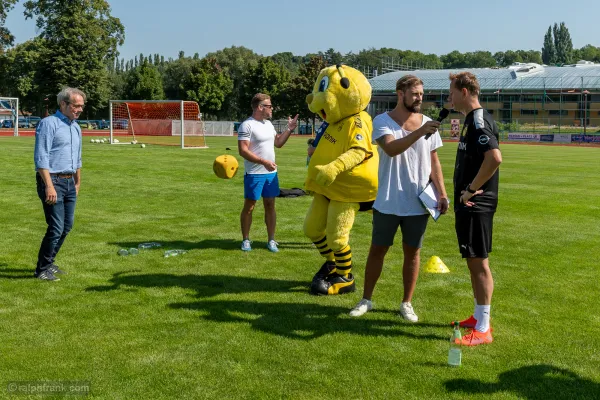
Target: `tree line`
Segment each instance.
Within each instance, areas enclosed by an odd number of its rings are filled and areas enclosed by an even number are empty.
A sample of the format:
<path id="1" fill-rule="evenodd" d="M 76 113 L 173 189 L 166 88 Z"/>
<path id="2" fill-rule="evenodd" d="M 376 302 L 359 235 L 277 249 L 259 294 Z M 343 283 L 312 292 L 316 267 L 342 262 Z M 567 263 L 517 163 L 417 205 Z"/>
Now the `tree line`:
<path id="1" fill-rule="evenodd" d="M 157 54 L 140 54 L 129 60 L 119 57 L 118 49 L 125 41 L 124 28 L 119 19 L 111 15 L 111 10 L 107 1 L 40 0 L 24 2 L 26 19 L 35 19 L 39 35 L 33 39 L 13 46 L 14 38 L 4 26 L 6 14 L 18 0 L 0 0 L 0 95 L 19 97 L 21 108 L 36 115 L 43 115 L 47 104 L 51 110 L 55 107 L 54 95 L 66 85 L 82 88 L 88 96 L 84 119 L 106 118 L 109 99 L 182 100 L 197 101 L 206 119 L 241 120 L 250 113 L 250 100 L 255 92 L 269 93 L 277 107 L 273 114 L 275 118 L 298 113 L 303 121 L 315 118 L 306 107 L 305 98 L 312 89 L 314 81 L 320 70 L 328 65 L 343 63 L 364 71 L 382 71 L 383 66 L 401 64 L 418 68 L 470 68 L 505 67 L 516 62 L 531 62 L 555 65 L 566 64 L 578 59 L 600 62 L 600 48 L 590 45 L 574 50 L 568 30 L 564 23 L 551 25 L 545 35 L 542 50 L 510 50 L 498 52 L 480 51 L 462 53 L 456 50 L 444 55 L 426 54 L 416 51 L 387 48 L 372 48 L 343 54 L 331 48 L 326 51 L 300 55 L 284 52 L 265 57 L 247 48 L 234 46 L 206 54 L 203 58 L 197 53 L 190 57 L 181 51 L 176 59 Z"/>

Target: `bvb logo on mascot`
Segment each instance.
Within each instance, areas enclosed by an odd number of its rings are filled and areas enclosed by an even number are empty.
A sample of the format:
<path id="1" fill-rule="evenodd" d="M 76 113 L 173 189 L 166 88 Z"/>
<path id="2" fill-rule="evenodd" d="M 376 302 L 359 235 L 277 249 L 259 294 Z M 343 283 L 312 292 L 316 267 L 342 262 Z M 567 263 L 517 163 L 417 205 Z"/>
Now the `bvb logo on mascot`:
<path id="1" fill-rule="evenodd" d="M 312 93 L 308 95 L 306 100 L 311 111 L 319 115 L 328 125 L 310 160 L 305 187 L 314 194 L 313 200 L 305 219 L 304 230 L 306 235 L 315 245 L 325 262 L 313 278 L 311 286 L 311 293 L 319 295 L 331 295 L 353 292 L 355 288 L 354 278 L 351 272 L 352 264 L 352 252 L 349 243 L 349 236 L 357 212 L 371 209 L 377 193 L 378 155 L 372 144 L 372 119 L 364 110 L 371 100 L 371 87 L 365 76 L 354 68 L 341 65 L 336 65 L 323 69 L 315 82 Z"/>

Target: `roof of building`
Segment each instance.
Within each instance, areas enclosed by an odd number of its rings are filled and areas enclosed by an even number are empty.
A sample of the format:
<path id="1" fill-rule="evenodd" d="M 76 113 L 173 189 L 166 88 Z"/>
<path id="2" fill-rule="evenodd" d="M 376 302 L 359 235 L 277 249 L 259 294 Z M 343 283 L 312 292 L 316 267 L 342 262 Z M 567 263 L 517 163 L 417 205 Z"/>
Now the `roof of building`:
<path id="1" fill-rule="evenodd" d="M 468 71 L 477 76 L 482 91 L 490 91 L 505 90 L 510 91 L 533 90 L 600 89 L 600 65 L 581 61 L 574 65 L 559 67 L 548 66 L 530 63 L 517 63 L 507 68 L 483 68 L 401 71 L 388 73 L 369 79 L 374 93 L 382 93 L 395 92 L 396 81 L 403 76 L 409 74 L 415 75 L 423 80 L 426 91 L 435 90 L 442 90 L 447 91 L 449 87 L 448 74 Z"/>

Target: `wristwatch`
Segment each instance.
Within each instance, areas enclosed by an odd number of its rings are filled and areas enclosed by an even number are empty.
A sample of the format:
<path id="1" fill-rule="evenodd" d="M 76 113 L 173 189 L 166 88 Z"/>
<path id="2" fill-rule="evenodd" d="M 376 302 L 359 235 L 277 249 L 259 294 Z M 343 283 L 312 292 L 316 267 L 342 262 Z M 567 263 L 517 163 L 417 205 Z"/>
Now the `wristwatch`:
<path id="1" fill-rule="evenodd" d="M 466 191 L 472 194 L 475 194 L 476 192 L 476 190 L 472 190 L 470 186 L 470 183 L 468 186 L 467 184 Z"/>

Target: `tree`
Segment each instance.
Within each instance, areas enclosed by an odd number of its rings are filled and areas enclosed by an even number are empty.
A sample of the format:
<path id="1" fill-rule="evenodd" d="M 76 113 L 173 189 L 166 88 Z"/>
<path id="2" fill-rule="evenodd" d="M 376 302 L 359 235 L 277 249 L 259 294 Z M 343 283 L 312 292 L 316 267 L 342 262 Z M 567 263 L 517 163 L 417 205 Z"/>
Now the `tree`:
<path id="1" fill-rule="evenodd" d="M 127 75 L 125 87 L 125 95 L 132 100 L 163 100 L 164 98 L 163 83 L 161 75 L 155 67 L 147 62 L 143 62 L 139 67 L 135 68 Z"/>
<path id="2" fill-rule="evenodd" d="M 564 22 L 561 22 L 559 29 L 559 42 L 560 46 L 557 46 L 556 50 L 557 56 L 558 61 L 563 63 L 568 64 L 572 62 L 572 56 L 573 46 L 569 31 Z"/>
<path id="3" fill-rule="evenodd" d="M 106 65 L 118 56 L 117 48 L 124 43 L 124 28 L 119 19 L 110 15 L 111 10 L 107 0 L 82 1 L 62 0 L 29 0 L 24 3 L 26 19 L 36 17 L 36 24 L 44 41 L 44 49 L 38 63 L 38 71 L 43 78 L 40 84 L 42 93 L 56 93 L 65 86 L 78 87 L 86 93 L 88 98 L 85 114 L 89 116 L 107 105 L 109 94 L 108 72 Z"/>
<path id="4" fill-rule="evenodd" d="M 251 99 L 257 93 L 264 93 L 270 95 L 274 100 L 275 107 L 273 111 L 274 118 L 280 118 L 287 115 L 277 102 L 281 100 L 281 95 L 285 95 L 287 89 L 289 84 L 290 76 L 289 72 L 281 65 L 276 63 L 269 57 L 264 57 L 259 60 L 257 65 L 251 68 L 244 74 L 243 89 L 240 98 L 240 104 L 248 115 L 250 109 Z"/>
<path id="5" fill-rule="evenodd" d="M 14 37 L 7 28 L 4 27 L 4 25 L 6 20 L 7 14 L 14 6 L 14 4 L 19 0 L 0 0 L 0 53 L 1 55 L 5 47 L 10 46 L 14 43 Z"/>
<path id="6" fill-rule="evenodd" d="M 556 62 L 562 64 L 568 64 L 572 62 L 572 55 L 573 47 L 572 42 L 569 31 L 564 22 L 561 22 L 559 26 L 556 22 L 552 29 L 554 37 L 554 42 L 556 54 Z"/>
<path id="7" fill-rule="evenodd" d="M 244 104 L 241 99 L 243 92 L 244 75 L 250 70 L 256 67 L 261 56 L 249 49 L 242 46 L 233 46 L 206 55 L 207 58 L 214 57 L 216 61 L 229 75 L 233 81 L 234 87 L 233 91 L 226 97 L 224 105 L 221 112 L 219 112 L 219 117 L 231 120 L 240 120 L 246 118 L 248 114 L 249 103 Z"/>
<path id="8" fill-rule="evenodd" d="M 0 91 L 3 95 L 21 98 L 19 103 L 21 110 L 32 110 L 42 104 L 45 96 L 39 89 L 40 83 L 43 78 L 39 75 L 38 66 L 41 54 L 44 53 L 44 40 L 40 38 L 36 38 L 20 44 L 8 50 L 5 54 L 0 56 Z"/>
<path id="9" fill-rule="evenodd" d="M 440 58 L 443 64 L 444 68 L 450 69 L 459 68 L 464 68 L 468 67 L 465 56 L 457 50 L 455 50 L 445 55 L 442 55 Z"/>
<path id="10" fill-rule="evenodd" d="M 556 50 L 554 42 L 552 35 L 552 28 L 550 25 L 544 37 L 544 41 L 542 49 L 542 60 L 544 64 L 552 65 L 556 63 Z"/>
<path id="11" fill-rule="evenodd" d="M 183 88 L 186 94 L 186 99 L 195 101 L 199 103 L 201 111 L 205 114 L 215 116 L 222 109 L 226 97 L 230 94 L 233 89 L 233 81 L 223 69 L 219 66 L 214 57 L 206 57 L 200 60 L 193 60 L 190 70 L 183 83 Z"/>
<path id="12" fill-rule="evenodd" d="M 314 128 L 315 124 L 316 115 L 309 110 L 306 101 L 306 96 L 312 92 L 316 80 L 321 70 L 326 67 L 325 61 L 321 57 L 313 56 L 305 63 L 301 64 L 297 75 L 292 80 L 289 86 L 284 99 L 279 100 L 281 105 L 282 111 L 285 115 L 292 115 L 299 114 L 299 119 L 307 121 L 312 120 Z"/>

